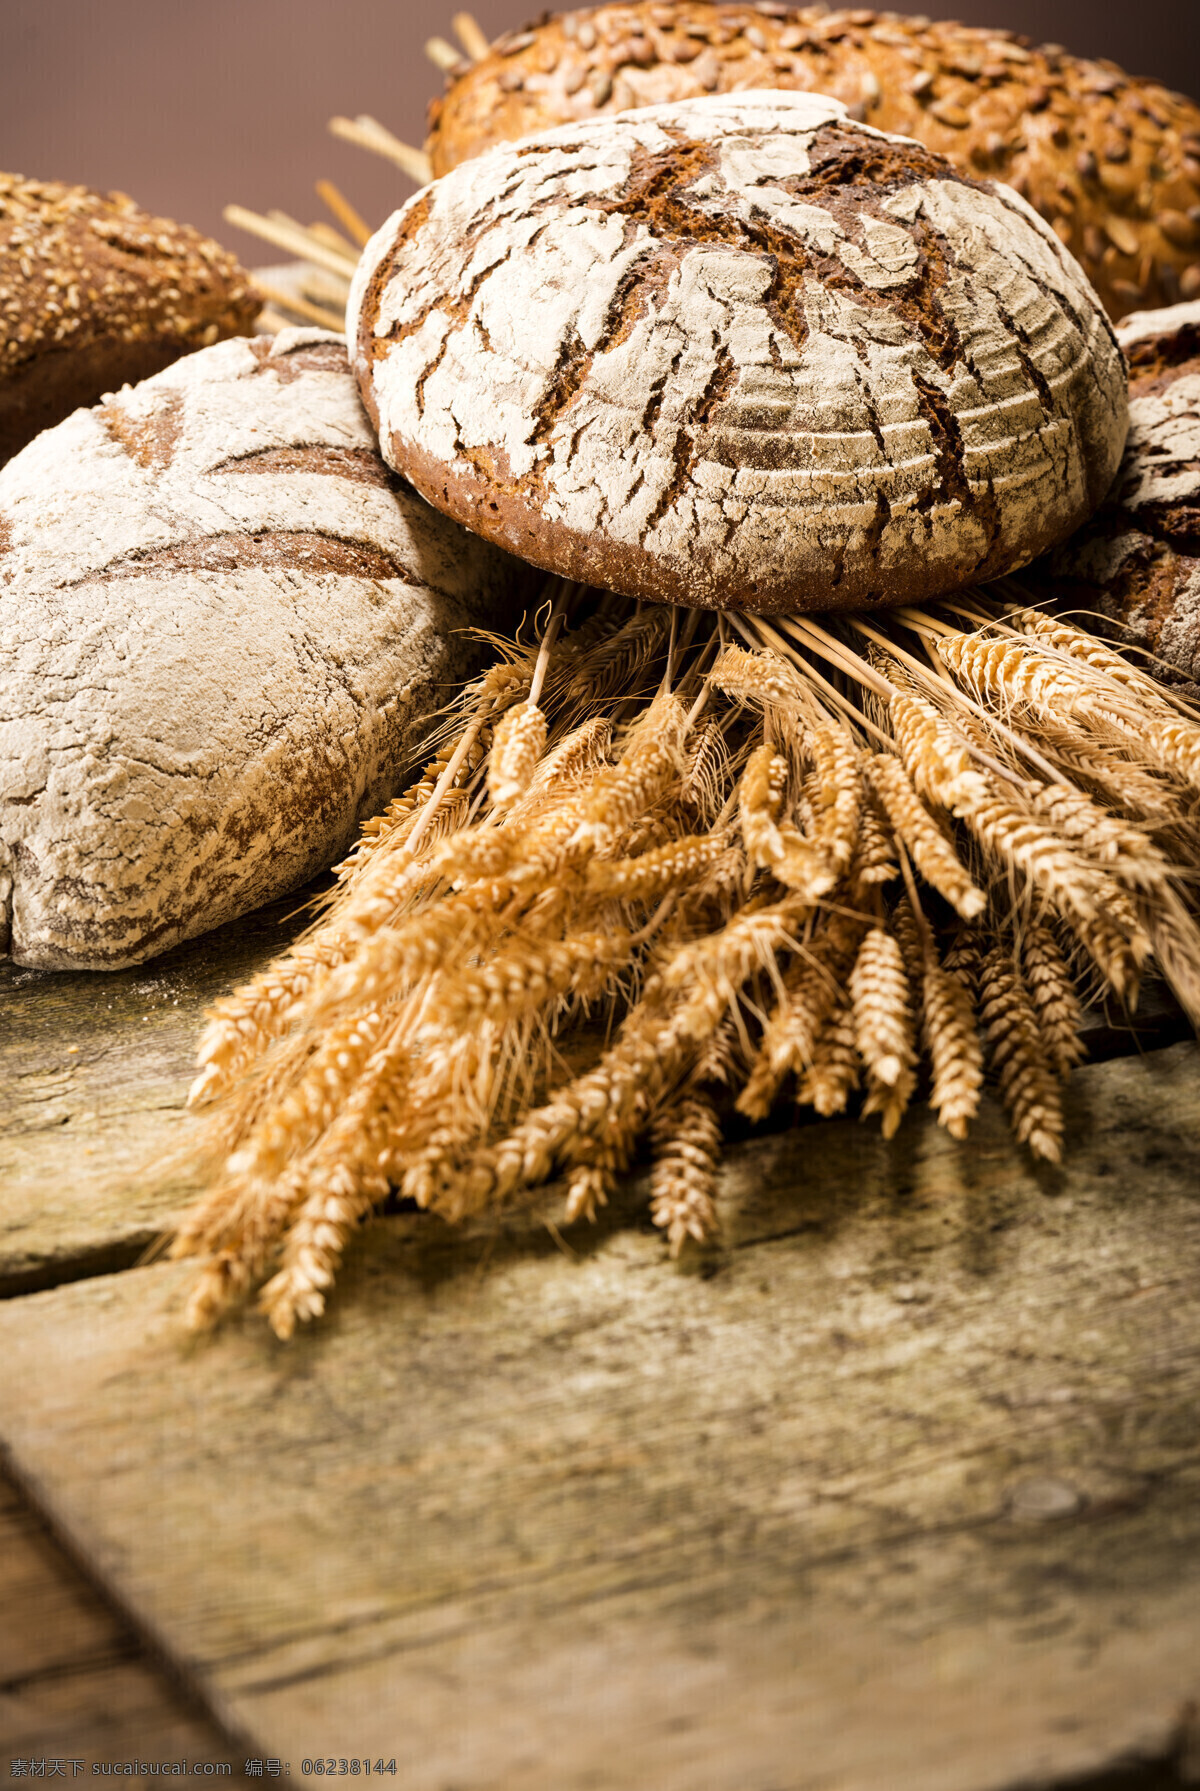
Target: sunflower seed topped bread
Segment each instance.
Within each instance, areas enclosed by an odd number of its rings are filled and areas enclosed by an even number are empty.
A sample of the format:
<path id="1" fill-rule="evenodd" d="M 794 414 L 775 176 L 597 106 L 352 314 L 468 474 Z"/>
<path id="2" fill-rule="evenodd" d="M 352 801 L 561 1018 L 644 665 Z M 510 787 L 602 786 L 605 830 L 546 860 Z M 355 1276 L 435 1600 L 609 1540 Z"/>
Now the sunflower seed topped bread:
<path id="1" fill-rule="evenodd" d="M 124 383 L 146 378 L 189 351 L 250 329 L 262 303 L 234 257 L 192 229 L 149 215 L 124 195 L 0 175 L 0 464 L 45 428 Z"/>
<path id="2" fill-rule="evenodd" d="M 1131 317 L 1118 333 L 1130 367 L 1130 431 L 1121 470 L 1103 507 L 1079 532 L 1032 571 L 1037 584 L 1069 602 L 1100 612 L 1122 626 L 1122 633 L 1200 686 L 1200 301 Z"/>
<path id="3" fill-rule="evenodd" d="M 970 181 L 924 149 L 850 121 L 841 105 L 818 96 L 772 92 L 711 98 L 572 125 L 466 163 L 421 192 L 371 240 L 360 263 L 347 312 L 356 372 L 386 458 L 439 508 L 540 567 L 643 598 L 772 612 L 912 601 L 1020 566 L 1078 525 L 1103 497 L 1119 460 L 1127 415 L 1122 357 L 1094 294 L 1054 233 L 1012 192 Z"/>
<path id="4" fill-rule="evenodd" d="M 52 968 L 115 968 L 139 961 L 287 890 L 333 860 L 402 778 L 433 712 L 472 666 L 477 649 L 458 631 L 473 625 L 506 626 L 519 568 L 404 489 L 380 460 L 338 336 L 304 329 L 217 344 L 45 432 L 0 473 L 0 917 L 18 962 Z"/>
<path id="5" fill-rule="evenodd" d="M 433 103 L 428 148 L 436 175 L 497 144 L 605 112 L 687 99 L 709 93 L 773 87 L 819 91 L 841 100 L 861 119 L 888 131 L 913 137 L 970 173 L 1010 183 L 1050 222 L 1083 266 L 1112 315 L 1200 295 L 1200 107 L 1152 81 L 1129 77 L 1112 62 L 1081 60 L 1054 46 L 1035 48 L 1016 34 L 873 11 L 793 8 L 777 3 L 713 5 L 706 0 L 639 0 L 564 12 L 497 40 L 488 59 L 453 70 L 445 97 Z"/>

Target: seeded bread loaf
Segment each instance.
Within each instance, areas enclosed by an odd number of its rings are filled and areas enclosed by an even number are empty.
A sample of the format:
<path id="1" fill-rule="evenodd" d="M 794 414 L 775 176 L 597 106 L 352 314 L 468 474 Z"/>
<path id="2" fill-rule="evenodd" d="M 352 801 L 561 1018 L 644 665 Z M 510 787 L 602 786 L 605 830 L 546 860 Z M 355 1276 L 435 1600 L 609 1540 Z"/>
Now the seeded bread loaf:
<path id="1" fill-rule="evenodd" d="M 1107 616 L 1120 626 L 1121 638 L 1135 642 L 1200 686 L 1200 301 L 1177 307 L 1133 316 L 1118 333 L 1130 367 L 1130 430 L 1123 464 L 1110 496 L 1096 516 L 1056 552 L 1030 571 L 1038 592 Z"/>
<path id="2" fill-rule="evenodd" d="M 1010 183 L 1048 220 L 1084 267 L 1111 315 L 1200 295 L 1200 108 L 1154 82 L 1130 77 L 1112 63 L 1081 60 L 1054 46 L 1035 48 L 1016 34 L 887 13 L 790 7 L 776 3 L 714 5 L 702 0 L 664 4 L 642 1 L 565 12 L 500 38 L 488 59 L 453 71 L 445 97 L 433 103 L 428 148 L 437 175 L 494 145 L 601 112 L 680 100 L 711 92 L 773 87 L 820 91 L 846 102 L 856 116 L 886 131 L 912 136 L 970 173 Z"/>
<path id="3" fill-rule="evenodd" d="M 42 434 L 0 472 L 0 918 L 18 962 L 50 968 L 118 968 L 144 959 L 290 889 L 331 861 L 352 841 L 359 820 L 380 808 L 418 751 L 428 716 L 473 669 L 477 650 L 459 631 L 483 624 L 505 629 L 520 568 L 440 515 L 396 480 L 380 460 L 349 371 L 343 338 L 308 329 L 218 344 Z"/>
<path id="4" fill-rule="evenodd" d="M 371 240 L 360 262 L 347 312 L 356 372 L 386 458 L 439 508 L 540 567 L 647 599 L 771 612 L 913 601 L 1014 568 L 1069 533 L 1099 503 L 1117 467 L 1125 432 L 1125 373 L 1110 327 L 1080 271 L 1051 230 L 1012 191 L 969 180 L 919 146 L 852 122 L 835 100 L 772 91 L 686 102 L 562 128 L 464 164 L 422 191 Z"/>
<path id="5" fill-rule="evenodd" d="M 79 406 L 94 403 L 105 392 L 151 375 L 189 351 L 250 329 L 262 304 L 234 257 L 192 229 L 146 214 L 124 195 L 0 175 L 0 463 Z"/>

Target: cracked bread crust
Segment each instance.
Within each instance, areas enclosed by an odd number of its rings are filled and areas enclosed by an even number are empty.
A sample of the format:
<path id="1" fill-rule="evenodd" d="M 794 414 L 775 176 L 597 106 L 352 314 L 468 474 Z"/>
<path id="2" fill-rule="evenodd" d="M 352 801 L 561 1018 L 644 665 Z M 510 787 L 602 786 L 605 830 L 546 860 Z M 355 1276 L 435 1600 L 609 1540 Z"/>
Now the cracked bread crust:
<path id="1" fill-rule="evenodd" d="M 1130 77 L 1114 63 L 1075 58 L 1056 46 L 1035 47 L 1017 34 L 882 12 L 795 7 L 773 1 L 715 5 L 706 0 L 631 0 L 555 14 L 497 40 L 488 59 L 452 70 L 445 96 L 431 105 L 428 148 L 436 176 L 495 145 L 602 113 L 757 87 L 819 91 L 845 103 L 855 116 L 884 130 L 913 137 L 968 172 L 1010 184 L 1047 219 L 1083 266 L 1112 316 L 1200 296 L 1200 107 L 1153 81 Z"/>
<path id="2" fill-rule="evenodd" d="M 19 963 L 48 968 L 116 969 L 143 960 L 279 895 L 321 869 L 349 845 L 361 818 L 378 811 L 419 752 L 428 719 L 479 658 L 463 629 L 508 626 L 525 571 L 430 508 L 383 464 L 359 401 L 342 337 L 300 329 L 214 345 L 46 432 L 0 471 L 0 941 Z"/>
<path id="3" fill-rule="evenodd" d="M 1129 364 L 1130 429 L 1121 468 L 1104 506 L 1079 532 L 1031 572 L 1038 589 L 1105 615 L 1120 626 L 1122 633 L 1182 675 L 1200 697 L 1200 301 L 1132 316 L 1118 333 Z"/>
<path id="4" fill-rule="evenodd" d="M 147 214 L 125 195 L 0 174 L 0 450 L 0 463 L 80 405 L 93 403 L 105 392 L 152 375 L 182 355 L 223 338 L 249 332 L 262 303 L 235 257 L 191 228 Z"/>
<path id="5" fill-rule="evenodd" d="M 439 508 L 542 568 L 649 600 L 773 613 L 915 601 L 1019 567 L 1070 532 L 1101 500 L 1116 468 L 1125 434 L 1125 374 L 1112 332 L 1081 272 L 1054 235 L 1015 194 L 967 179 L 917 145 L 854 123 L 833 100 L 773 91 L 691 102 L 563 128 L 467 163 L 422 192 L 372 239 L 359 265 L 348 312 L 356 375 L 387 459 Z"/>

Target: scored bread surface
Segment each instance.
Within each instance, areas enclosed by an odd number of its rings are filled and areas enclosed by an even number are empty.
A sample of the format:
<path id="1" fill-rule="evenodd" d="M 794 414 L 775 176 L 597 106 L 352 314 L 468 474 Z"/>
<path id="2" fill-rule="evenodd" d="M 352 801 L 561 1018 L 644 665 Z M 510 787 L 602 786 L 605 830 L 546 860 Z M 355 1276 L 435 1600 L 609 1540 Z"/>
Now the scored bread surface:
<path id="1" fill-rule="evenodd" d="M 1200 301 L 1132 316 L 1118 334 L 1130 367 L 1130 429 L 1122 466 L 1104 505 L 1086 526 L 1034 570 L 1037 582 L 1070 602 L 1111 617 L 1131 639 L 1200 687 Z"/>
<path id="2" fill-rule="evenodd" d="M 1117 466 L 1125 431 L 1125 376 L 1112 332 L 1081 272 L 1054 235 L 1014 193 L 969 181 L 917 145 L 851 122 L 836 101 L 774 91 L 697 101 L 566 127 L 464 164 L 420 193 L 371 240 L 356 274 L 348 315 L 356 372 L 386 458 L 438 507 L 539 566 L 644 598 L 772 612 L 916 600 L 1023 564 L 1070 532 L 1100 501 Z"/>
<path id="3" fill-rule="evenodd" d="M 1084 267 L 1114 318 L 1142 305 L 1162 305 L 1200 295 L 1200 107 L 1154 81 L 1130 76 L 1111 62 L 1074 57 L 1056 45 L 1035 46 L 1015 33 L 883 12 L 790 6 L 772 0 L 714 5 L 705 0 L 617 3 L 566 11 L 499 38 L 485 60 L 453 69 L 446 94 L 431 106 L 429 150 L 436 176 L 495 145 L 603 112 L 673 102 L 713 92 L 775 87 L 816 91 L 841 100 L 862 120 L 887 131 L 912 136 L 971 174 L 1010 183 L 1050 222 Z"/>
<path id="4" fill-rule="evenodd" d="M 343 339 L 320 330 L 216 344 L 43 434 L 0 473 L 0 923 L 10 921 L 12 956 L 39 967 L 114 968 L 143 959 L 288 890 L 329 862 L 352 841 L 357 822 L 389 797 L 420 746 L 429 718 L 473 667 L 476 650 L 460 631 L 487 623 L 504 628 L 518 568 L 404 489 L 381 461 L 351 378 Z"/>

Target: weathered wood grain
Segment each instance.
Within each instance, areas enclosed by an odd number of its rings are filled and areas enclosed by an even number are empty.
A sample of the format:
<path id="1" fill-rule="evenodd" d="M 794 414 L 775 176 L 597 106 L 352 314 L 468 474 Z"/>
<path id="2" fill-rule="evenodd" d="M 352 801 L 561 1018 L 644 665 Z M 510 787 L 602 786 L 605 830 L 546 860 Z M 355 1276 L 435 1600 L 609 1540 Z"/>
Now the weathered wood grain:
<path id="1" fill-rule="evenodd" d="M 163 1229 L 165 1216 L 186 1196 L 182 1187 L 153 1191 L 137 1186 L 136 1171 L 172 1146 L 192 1074 L 200 1014 L 208 1003 L 262 966 L 304 927 L 311 886 L 143 965 L 123 972 L 61 974 L 22 969 L 0 960 L 0 1292 L 12 1293 L 131 1262 Z"/>
<path id="2" fill-rule="evenodd" d="M 128 1628 L 85 1580 L 13 1487 L 0 1477 L 0 1742 L 8 1759 L 82 1759 L 85 1773 L 93 1760 L 227 1760 L 237 1768 L 226 1783 L 242 1783 L 242 1754 L 189 1704 Z M 136 1773 L 123 1781 L 140 1785 L 159 1781 Z"/>
<path id="3" fill-rule="evenodd" d="M 991 1106 L 966 1150 L 915 1115 L 890 1147 L 865 1126 L 828 1124 L 736 1146 L 724 1174 L 725 1246 L 676 1271 L 626 1209 L 564 1235 L 564 1251 L 531 1219 L 461 1237 L 422 1217 L 383 1219 L 363 1234 L 324 1326 L 280 1347 L 253 1314 L 198 1345 L 179 1330 L 188 1265 L 137 1270 L 11 1301 L 0 1314 L 0 1433 L 44 1505 L 228 1721 L 281 1755 L 395 1753 L 411 1791 L 876 1791 L 995 1791 L 1164 1751 L 1200 1685 L 1200 1277 L 1200 1053 L 1186 1046 L 1089 1068 L 1072 1078 L 1066 1170 L 1032 1170 Z"/>

